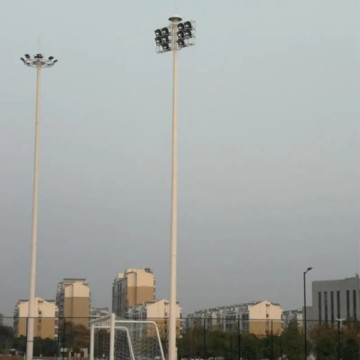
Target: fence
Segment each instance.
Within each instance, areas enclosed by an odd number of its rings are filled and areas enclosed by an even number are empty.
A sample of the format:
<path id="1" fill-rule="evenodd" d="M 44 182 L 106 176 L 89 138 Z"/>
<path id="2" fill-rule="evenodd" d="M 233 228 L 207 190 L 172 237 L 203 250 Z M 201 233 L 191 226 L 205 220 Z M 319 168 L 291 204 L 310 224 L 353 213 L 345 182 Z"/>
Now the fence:
<path id="1" fill-rule="evenodd" d="M 177 320 L 177 343 L 179 359 L 211 359 L 220 358 L 224 360 L 290 359 L 304 358 L 304 327 L 302 321 L 293 320 L 289 322 L 270 319 L 253 320 L 243 319 L 231 319 L 227 321 L 211 318 L 188 318 Z M 34 356 L 70 359 L 75 358 L 88 358 L 90 346 L 90 318 L 57 318 L 40 316 L 34 319 Z M 326 359 L 358 360 L 360 356 L 360 321 L 337 321 L 325 323 L 309 319 L 306 323 L 307 329 L 307 349 L 317 360 Z M 0 354 L 23 355 L 26 350 L 26 340 L 27 318 L 3 317 L 0 321 Z M 150 319 L 157 322 L 164 350 L 167 354 L 167 319 Z"/>

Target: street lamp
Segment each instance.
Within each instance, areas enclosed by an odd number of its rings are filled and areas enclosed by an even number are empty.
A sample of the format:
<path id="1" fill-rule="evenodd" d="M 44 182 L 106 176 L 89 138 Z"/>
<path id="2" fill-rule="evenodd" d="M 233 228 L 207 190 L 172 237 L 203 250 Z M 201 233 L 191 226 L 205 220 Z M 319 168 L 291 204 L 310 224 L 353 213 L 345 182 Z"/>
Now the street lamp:
<path id="1" fill-rule="evenodd" d="M 36 257 L 37 239 L 38 217 L 38 193 L 39 171 L 39 150 L 40 136 L 39 132 L 40 118 L 41 82 L 41 69 L 51 67 L 58 61 L 52 56 L 46 59 L 42 54 L 37 54 L 31 57 L 29 54 L 25 54 L 24 58 L 21 57 L 22 62 L 27 66 L 37 69 L 36 94 L 35 123 L 35 134 L 34 157 L 33 189 L 32 225 L 31 250 L 30 279 L 30 285 L 29 304 L 27 328 L 26 360 L 32 360 L 33 354 L 34 324 L 35 310 L 35 296 L 36 274 Z"/>
<path id="2" fill-rule="evenodd" d="M 306 275 L 311 269 L 312 271 L 312 267 L 308 267 L 306 271 L 303 274 L 304 295 L 304 308 L 303 312 L 304 318 L 303 324 L 304 326 L 304 359 L 306 360 L 307 358 L 307 327 L 306 320 L 307 322 L 306 313 Z"/>
<path id="3" fill-rule="evenodd" d="M 341 359 L 341 354 L 342 352 L 340 338 L 340 328 L 342 324 L 342 322 L 346 320 L 347 319 L 341 318 L 336 318 L 337 324 L 337 359 Z"/>
<path id="4" fill-rule="evenodd" d="M 163 53 L 172 51 L 173 55 L 173 95 L 172 99 L 173 103 L 172 118 L 172 159 L 171 214 L 171 238 L 170 271 L 170 288 L 169 311 L 168 340 L 169 347 L 168 350 L 168 360 L 177 360 L 176 337 L 176 281 L 177 259 L 177 180 L 177 95 L 178 89 L 177 67 L 178 51 L 183 48 L 191 46 L 195 44 L 195 21 L 188 21 L 182 22 L 181 16 L 175 15 L 169 18 L 170 23 L 168 26 L 161 28 L 155 30 L 156 53 Z"/>

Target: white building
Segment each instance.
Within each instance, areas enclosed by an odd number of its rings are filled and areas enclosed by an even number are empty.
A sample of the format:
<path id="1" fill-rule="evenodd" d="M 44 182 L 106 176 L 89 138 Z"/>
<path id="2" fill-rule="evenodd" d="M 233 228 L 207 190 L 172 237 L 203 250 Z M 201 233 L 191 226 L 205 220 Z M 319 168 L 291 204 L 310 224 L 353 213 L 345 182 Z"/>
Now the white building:
<path id="1" fill-rule="evenodd" d="M 303 326 L 303 309 L 301 308 L 299 309 L 283 311 L 282 316 L 282 322 L 283 328 L 289 327 L 288 326 L 291 321 L 296 321 L 299 328 L 302 328 Z"/>
<path id="2" fill-rule="evenodd" d="M 265 335 L 270 333 L 277 334 L 281 332 L 281 318 L 282 310 L 279 304 L 264 300 L 262 301 L 248 303 L 200 310 L 188 316 L 187 320 L 190 327 L 204 327 L 208 329 L 226 331 L 238 331 L 244 333 L 251 333 L 257 335 Z"/>

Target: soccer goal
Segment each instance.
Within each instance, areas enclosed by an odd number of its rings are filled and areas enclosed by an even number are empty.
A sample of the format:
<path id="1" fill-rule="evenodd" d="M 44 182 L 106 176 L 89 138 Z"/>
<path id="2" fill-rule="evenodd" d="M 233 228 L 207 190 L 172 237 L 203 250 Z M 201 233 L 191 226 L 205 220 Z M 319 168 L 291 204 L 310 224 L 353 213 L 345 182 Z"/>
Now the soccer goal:
<path id="1" fill-rule="evenodd" d="M 91 321 L 90 342 L 90 360 L 165 360 L 157 324 L 153 321 L 131 320 L 117 320 L 114 314 Z"/>

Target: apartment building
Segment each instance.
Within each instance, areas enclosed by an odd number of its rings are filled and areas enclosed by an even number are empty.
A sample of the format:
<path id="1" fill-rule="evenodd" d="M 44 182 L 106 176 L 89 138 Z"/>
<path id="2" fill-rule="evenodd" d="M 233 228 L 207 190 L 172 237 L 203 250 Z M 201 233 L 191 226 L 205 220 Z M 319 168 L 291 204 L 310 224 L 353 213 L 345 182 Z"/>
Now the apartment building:
<path id="1" fill-rule="evenodd" d="M 312 306 L 307 308 L 307 321 L 309 326 L 315 324 L 333 324 L 338 321 L 347 320 L 351 320 L 356 321 L 360 319 L 360 279 L 359 274 L 354 275 L 356 276 L 343 279 L 334 280 L 312 281 Z"/>
<path id="2" fill-rule="evenodd" d="M 41 298 L 36 297 L 34 302 L 36 318 L 34 320 L 34 337 L 46 338 L 53 339 L 57 338 L 58 330 L 57 315 L 58 317 L 58 310 L 54 300 L 45 300 Z M 27 320 L 29 312 L 29 300 L 19 300 L 16 305 L 14 313 L 14 328 L 16 336 L 26 336 L 27 332 Z"/>
<path id="3" fill-rule="evenodd" d="M 287 328 L 291 321 L 296 321 L 299 329 L 303 327 L 303 310 L 301 307 L 300 309 L 290 310 L 283 311 L 282 316 L 282 325 L 284 329 Z"/>
<path id="4" fill-rule="evenodd" d="M 260 301 L 235 305 L 218 307 L 200 310 L 188 316 L 187 321 L 189 327 L 204 327 L 209 330 L 232 331 L 254 334 L 260 336 L 264 336 L 271 333 L 276 334 L 281 334 L 281 318 L 282 310 L 279 304 L 264 300 L 265 301 Z"/>
<path id="5" fill-rule="evenodd" d="M 162 299 L 162 300 L 146 302 L 140 305 L 135 306 L 130 309 L 129 308 L 128 317 L 135 320 L 147 320 L 156 322 L 161 338 L 167 338 L 168 329 L 169 309 L 169 304 L 168 300 Z M 182 310 L 178 302 L 176 305 L 176 333 L 179 337 L 181 333 L 181 326 Z"/>
<path id="6" fill-rule="evenodd" d="M 113 282 L 112 291 L 112 311 L 119 317 L 126 318 L 130 309 L 138 305 L 141 305 L 146 302 L 150 302 L 155 300 L 155 277 L 152 271 L 148 268 L 142 269 L 127 269 L 122 273 L 118 273 Z"/>
<path id="7" fill-rule="evenodd" d="M 82 325 L 88 328 L 89 326 L 89 319 L 91 302 L 90 289 L 86 279 L 80 278 L 67 278 L 58 283 L 56 295 L 56 303 L 58 307 L 58 316 L 62 324 L 67 323 L 71 323 L 74 325 Z"/>
<path id="8" fill-rule="evenodd" d="M 91 319 L 93 320 L 93 319 L 105 317 L 110 315 L 111 314 L 108 308 L 107 307 L 103 307 L 101 308 L 91 308 L 90 315 Z"/>

